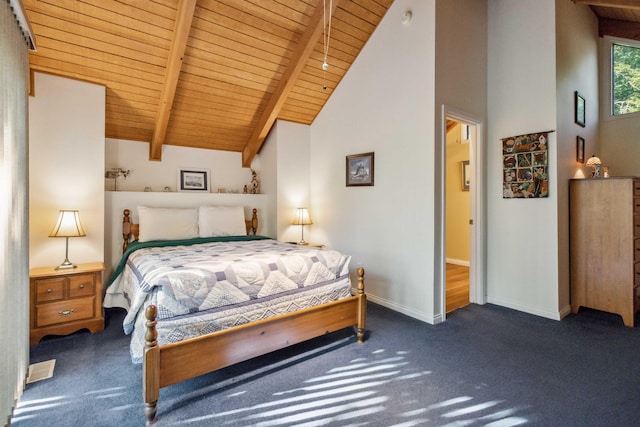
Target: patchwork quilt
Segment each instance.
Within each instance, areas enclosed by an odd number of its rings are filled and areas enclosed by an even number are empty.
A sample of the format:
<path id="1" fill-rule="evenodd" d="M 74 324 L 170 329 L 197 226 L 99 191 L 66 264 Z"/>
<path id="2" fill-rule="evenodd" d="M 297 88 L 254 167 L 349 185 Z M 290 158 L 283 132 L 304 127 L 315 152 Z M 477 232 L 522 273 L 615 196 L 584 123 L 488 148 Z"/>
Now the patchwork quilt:
<path id="1" fill-rule="evenodd" d="M 187 245 L 142 248 L 130 254 L 115 286 L 124 296 L 130 308 L 123 324 L 125 333 L 132 334 L 131 353 L 133 362 L 140 362 L 144 345 L 144 308 L 153 303 L 158 309 L 158 340 L 160 345 L 185 339 L 351 296 L 349 273 L 350 257 L 336 251 L 283 243 L 269 240 L 215 242 Z"/>

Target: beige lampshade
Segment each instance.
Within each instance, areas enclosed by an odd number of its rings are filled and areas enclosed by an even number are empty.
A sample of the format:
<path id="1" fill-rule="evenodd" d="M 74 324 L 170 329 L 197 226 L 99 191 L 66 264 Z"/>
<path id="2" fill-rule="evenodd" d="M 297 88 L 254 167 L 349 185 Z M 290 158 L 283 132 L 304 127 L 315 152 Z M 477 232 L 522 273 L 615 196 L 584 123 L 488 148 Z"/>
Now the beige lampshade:
<path id="1" fill-rule="evenodd" d="M 309 215 L 308 209 L 306 208 L 297 208 L 296 211 L 295 215 L 292 222 L 293 225 L 309 225 L 313 224 L 313 223 Z"/>
<path id="2" fill-rule="evenodd" d="M 586 166 L 592 166 L 599 165 L 601 164 L 601 160 L 597 157 L 595 155 L 591 155 L 593 156 L 589 158 L 586 163 Z"/>
<path id="3" fill-rule="evenodd" d="M 60 210 L 58 218 L 56 223 L 49 235 L 49 237 L 84 237 L 86 234 L 81 224 L 79 217 L 79 210 Z"/>

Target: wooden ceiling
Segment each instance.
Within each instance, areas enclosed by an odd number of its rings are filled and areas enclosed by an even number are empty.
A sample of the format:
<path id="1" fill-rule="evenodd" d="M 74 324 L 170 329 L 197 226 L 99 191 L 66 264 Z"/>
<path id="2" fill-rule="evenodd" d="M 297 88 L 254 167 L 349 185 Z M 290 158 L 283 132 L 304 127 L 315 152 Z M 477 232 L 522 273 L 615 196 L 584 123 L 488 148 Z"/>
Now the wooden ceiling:
<path id="1" fill-rule="evenodd" d="M 394 0 L 55 0 L 23 0 L 36 37 L 37 51 L 29 53 L 30 69 L 104 85 L 106 89 L 106 137 L 150 142 L 150 160 L 161 160 L 162 144 L 242 152 L 245 168 L 250 165 L 276 119 L 282 119 L 304 124 L 312 123 Z M 329 35 L 328 70 L 323 70 L 325 35 Z M 334 9 L 329 21 L 330 6 Z"/>
<path id="2" fill-rule="evenodd" d="M 276 119 L 282 119 L 304 124 L 312 123 L 387 11 L 394 0 L 30 0 L 23 0 L 37 40 L 37 51 L 30 53 L 30 69 L 100 84 L 106 86 L 106 137 L 150 142 L 150 160 L 160 160 L 163 144 L 242 152 L 243 166 L 249 167 Z M 590 6 L 599 19 L 600 33 L 640 40 L 640 0 L 573 0 Z M 328 16 L 333 5 L 328 52 L 328 70 L 322 71 L 325 34 L 329 33 Z"/>

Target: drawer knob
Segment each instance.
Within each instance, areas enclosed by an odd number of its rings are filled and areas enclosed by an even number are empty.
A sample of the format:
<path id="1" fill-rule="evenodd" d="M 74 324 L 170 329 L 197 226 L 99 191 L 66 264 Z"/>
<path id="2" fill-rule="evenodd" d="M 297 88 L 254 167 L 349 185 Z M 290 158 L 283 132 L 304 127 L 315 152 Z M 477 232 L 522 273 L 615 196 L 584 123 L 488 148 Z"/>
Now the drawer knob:
<path id="1" fill-rule="evenodd" d="M 47 293 L 52 293 L 52 289 L 48 288 L 50 289 L 47 289 Z"/>
<path id="2" fill-rule="evenodd" d="M 61 316 L 68 316 L 74 313 L 74 310 L 72 309 L 68 309 L 70 310 L 64 310 L 59 312 L 58 314 Z"/>
<path id="3" fill-rule="evenodd" d="M 84 285 L 82 283 L 79 287 L 80 289 L 84 289 Z"/>

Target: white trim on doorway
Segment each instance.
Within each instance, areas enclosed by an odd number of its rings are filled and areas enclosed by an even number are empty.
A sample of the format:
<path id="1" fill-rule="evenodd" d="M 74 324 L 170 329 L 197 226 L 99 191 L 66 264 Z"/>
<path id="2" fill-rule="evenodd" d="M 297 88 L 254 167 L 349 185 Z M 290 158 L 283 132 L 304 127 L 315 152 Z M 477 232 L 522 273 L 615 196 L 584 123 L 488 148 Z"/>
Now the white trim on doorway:
<path id="1" fill-rule="evenodd" d="M 461 110 L 443 104 L 441 118 L 441 140 L 440 159 L 435 159 L 440 162 L 442 169 L 440 181 L 440 222 L 435 226 L 439 228 L 441 238 L 435 243 L 441 246 L 434 252 L 441 254 L 440 260 L 435 261 L 440 264 L 442 272 L 446 271 L 446 250 L 445 246 L 446 238 L 445 194 L 446 158 L 446 118 L 452 119 L 465 124 L 476 126 L 476 139 L 471 143 L 470 152 L 471 178 L 470 189 L 471 230 L 470 243 L 470 303 L 486 304 L 486 245 L 485 198 L 484 171 L 484 147 L 483 138 L 484 134 L 483 121 L 479 118 Z M 442 319 L 446 318 L 445 308 L 446 304 L 446 274 L 441 274 L 437 285 L 440 289 L 442 313 Z"/>

